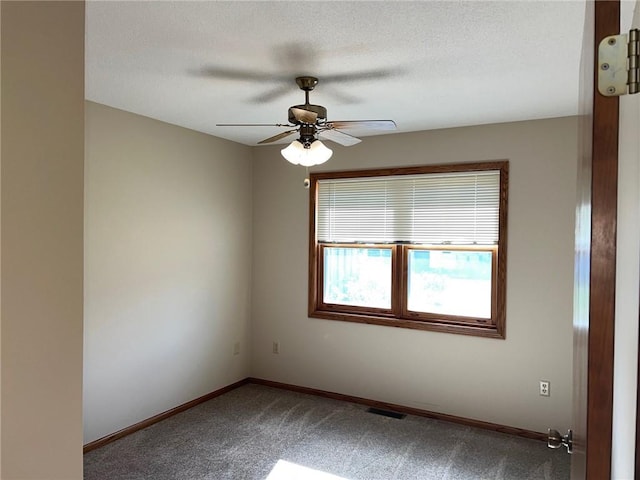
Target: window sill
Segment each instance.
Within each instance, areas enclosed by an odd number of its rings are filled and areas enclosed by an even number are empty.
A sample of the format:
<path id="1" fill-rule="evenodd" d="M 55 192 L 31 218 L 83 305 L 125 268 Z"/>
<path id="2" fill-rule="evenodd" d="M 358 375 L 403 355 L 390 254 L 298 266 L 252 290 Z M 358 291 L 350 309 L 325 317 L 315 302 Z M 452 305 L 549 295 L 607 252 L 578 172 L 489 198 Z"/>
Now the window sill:
<path id="1" fill-rule="evenodd" d="M 414 320 L 410 319 L 358 314 L 319 310 L 313 310 L 309 312 L 309 318 L 314 318 L 378 325 L 419 330 L 432 331 L 481 337 L 489 338 L 504 339 L 506 337 L 504 329 L 500 329 L 495 325 L 479 326 L 448 323 L 433 321 Z"/>

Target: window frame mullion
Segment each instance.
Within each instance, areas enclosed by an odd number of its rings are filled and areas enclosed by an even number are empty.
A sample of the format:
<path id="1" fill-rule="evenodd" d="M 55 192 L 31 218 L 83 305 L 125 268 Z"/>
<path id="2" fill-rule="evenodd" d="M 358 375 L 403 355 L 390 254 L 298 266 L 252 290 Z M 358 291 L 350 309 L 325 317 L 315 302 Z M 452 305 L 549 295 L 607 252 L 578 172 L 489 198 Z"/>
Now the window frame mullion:
<path id="1" fill-rule="evenodd" d="M 394 314 L 399 318 L 403 318 L 403 305 L 406 303 L 405 300 L 407 292 L 406 287 L 407 265 L 406 267 L 405 255 L 406 245 L 396 245 L 396 253 L 394 257 L 394 262 L 396 266 L 392 283 L 392 302 Z"/>

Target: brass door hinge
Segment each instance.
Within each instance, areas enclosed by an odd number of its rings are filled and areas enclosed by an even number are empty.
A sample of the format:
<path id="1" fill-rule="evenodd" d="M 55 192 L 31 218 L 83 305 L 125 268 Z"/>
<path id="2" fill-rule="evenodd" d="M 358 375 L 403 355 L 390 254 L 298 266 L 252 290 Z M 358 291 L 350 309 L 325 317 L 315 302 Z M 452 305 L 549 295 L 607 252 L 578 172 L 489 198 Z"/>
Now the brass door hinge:
<path id="1" fill-rule="evenodd" d="M 617 96 L 638 93 L 640 88 L 639 81 L 639 61 L 640 29 L 631 29 L 628 34 L 615 35 L 604 38 L 599 44 L 598 53 L 598 91 L 605 96 Z"/>

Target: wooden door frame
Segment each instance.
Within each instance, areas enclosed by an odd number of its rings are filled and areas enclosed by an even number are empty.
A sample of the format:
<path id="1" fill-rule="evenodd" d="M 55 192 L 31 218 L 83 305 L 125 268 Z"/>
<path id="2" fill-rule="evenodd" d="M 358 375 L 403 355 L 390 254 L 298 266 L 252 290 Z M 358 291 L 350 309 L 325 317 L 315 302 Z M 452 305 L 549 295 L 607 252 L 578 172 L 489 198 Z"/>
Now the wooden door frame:
<path id="1" fill-rule="evenodd" d="M 597 56 L 598 44 L 603 37 L 620 34 L 620 0 L 595 0 L 594 73 L 591 198 L 591 235 L 589 321 L 587 385 L 586 462 L 586 480 L 610 479 L 611 472 L 613 400 L 614 348 L 617 211 L 619 101 L 617 97 L 604 97 L 597 92 Z"/>
<path id="2" fill-rule="evenodd" d="M 636 421 L 635 426 L 636 430 L 635 441 L 635 451 L 634 474 L 635 480 L 640 479 L 640 457 L 638 453 L 638 447 L 640 444 L 640 336 L 639 334 L 638 345 L 637 374 L 637 378 L 636 383 L 637 387 L 636 398 Z M 640 310 L 638 320 L 640 324 Z M 640 290 L 638 294 L 640 297 Z"/>
<path id="3" fill-rule="evenodd" d="M 637 387 L 636 396 L 636 421 L 635 426 L 636 430 L 635 441 L 635 451 L 634 474 L 635 480 L 640 479 L 640 457 L 638 453 L 638 447 L 640 444 L 640 331 L 639 333 L 638 345 L 637 374 L 637 378 L 636 383 Z M 640 324 L 640 310 L 638 320 Z M 640 297 L 640 290 L 638 293 Z"/>

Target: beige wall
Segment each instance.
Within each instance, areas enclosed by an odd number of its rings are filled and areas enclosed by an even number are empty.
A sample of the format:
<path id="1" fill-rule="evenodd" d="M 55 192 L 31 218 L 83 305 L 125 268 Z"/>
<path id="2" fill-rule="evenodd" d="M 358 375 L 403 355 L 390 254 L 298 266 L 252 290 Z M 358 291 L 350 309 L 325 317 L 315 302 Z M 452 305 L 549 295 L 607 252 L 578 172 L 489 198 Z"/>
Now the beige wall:
<path id="1" fill-rule="evenodd" d="M 85 237 L 84 442 L 91 441 L 249 376 L 248 326 L 250 314 L 252 213 L 251 148 L 97 104 L 86 102 Z M 240 342 L 240 355 L 234 355 L 234 343 Z"/>
<path id="2" fill-rule="evenodd" d="M 1 54 L 2 60 L 1 231 L 2 261 L 0 278 L 2 287 L 1 322 L 1 399 L 2 479 L 82 479 L 82 366 L 83 216 L 84 2 L 1 2 Z"/>
<path id="3" fill-rule="evenodd" d="M 329 170 L 510 159 L 506 340 L 500 340 L 307 318 L 307 251 L 308 191 L 302 187 L 305 169 L 290 166 L 279 154 L 280 146 L 255 149 L 254 175 L 254 270 L 252 342 L 252 376 L 394 403 L 543 432 L 550 426 L 563 430 L 570 427 L 572 380 L 572 308 L 574 221 L 577 154 L 577 120 L 573 118 L 557 119 L 371 137 L 351 148 L 335 147 L 333 158 L 320 169 Z M 551 397 L 538 396 L 538 381 L 543 379 L 551 381 Z M 280 341 L 280 355 L 270 353 L 273 340 Z"/>

